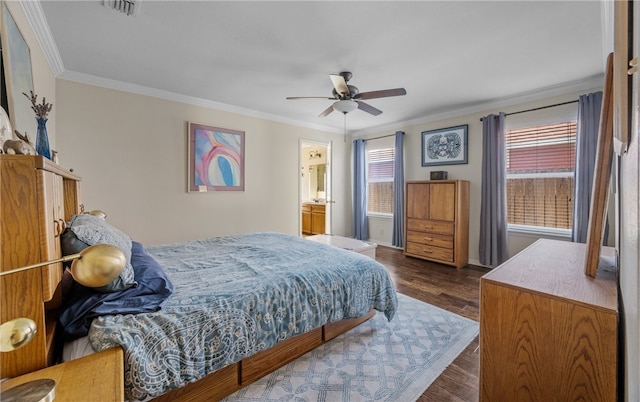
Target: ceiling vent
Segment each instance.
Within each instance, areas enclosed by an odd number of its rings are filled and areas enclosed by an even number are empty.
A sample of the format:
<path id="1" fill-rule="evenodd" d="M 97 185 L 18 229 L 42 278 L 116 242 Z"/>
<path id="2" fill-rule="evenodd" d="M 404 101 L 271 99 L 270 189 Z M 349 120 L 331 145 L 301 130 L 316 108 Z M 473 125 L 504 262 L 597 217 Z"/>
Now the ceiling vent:
<path id="1" fill-rule="evenodd" d="M 139 13 L 140 4 L 141 0 L 104 0 L 104 6 L 115 10 L 132 17 L 138 17 Z"/>

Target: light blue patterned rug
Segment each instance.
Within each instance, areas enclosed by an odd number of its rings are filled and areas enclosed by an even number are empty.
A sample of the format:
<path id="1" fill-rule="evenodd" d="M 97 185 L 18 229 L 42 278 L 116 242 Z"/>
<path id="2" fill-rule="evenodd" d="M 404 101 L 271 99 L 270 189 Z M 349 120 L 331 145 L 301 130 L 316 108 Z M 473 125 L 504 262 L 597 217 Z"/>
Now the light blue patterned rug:
<path id="1" fill-rule="evenodd" d="M 474 321 L 401 294 L 398 294 L 399 304 L 397 314 L 389 323 L 382 313 L 378 313 L 370 320 L 325 344 L 226 398 L 225 401 L 374 401 L 415 401 L 479 333 L 479 324 Z"/>

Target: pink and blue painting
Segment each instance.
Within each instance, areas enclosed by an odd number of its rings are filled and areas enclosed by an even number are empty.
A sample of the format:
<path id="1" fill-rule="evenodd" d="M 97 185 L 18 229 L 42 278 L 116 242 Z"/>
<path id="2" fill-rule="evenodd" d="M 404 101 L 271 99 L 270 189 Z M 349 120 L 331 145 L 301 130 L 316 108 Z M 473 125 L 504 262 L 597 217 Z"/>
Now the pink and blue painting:
<path id="1" fill-rule="evenodd" d="M 189 192 L 228 191 L 244 191 L 244 132 L 197 124 L 189 123 Z"/>

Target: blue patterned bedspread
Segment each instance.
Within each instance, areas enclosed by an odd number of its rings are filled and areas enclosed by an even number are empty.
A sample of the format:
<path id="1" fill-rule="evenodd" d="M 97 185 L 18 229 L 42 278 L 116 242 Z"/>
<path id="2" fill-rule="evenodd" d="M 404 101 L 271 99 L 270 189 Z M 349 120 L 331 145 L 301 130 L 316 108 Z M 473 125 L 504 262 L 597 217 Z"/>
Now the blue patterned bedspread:
<path id="1" fill-rule="evenodd" d="M 394 316 L 397 304 L 395 288 L 384 266 L 361 254 L 284 234 L 267 232 L 213 238 L 176 244 L 146 247 L 147 252 L 163 267 L 174 286 L 174 292 L 158 312 L 137 314 L 105 316 L 94 319 L 89 331 L 89 340 L 94 350 L 99 351 L 121 345 L 125 355 L 125 397 L 129 400 L 145 400 L 183 386 L 230 364 L 269 348 L 282 341 L 318 327 L 326 323 L 363 315 L 372 309 L 383 312 L 389 320 Z"/>

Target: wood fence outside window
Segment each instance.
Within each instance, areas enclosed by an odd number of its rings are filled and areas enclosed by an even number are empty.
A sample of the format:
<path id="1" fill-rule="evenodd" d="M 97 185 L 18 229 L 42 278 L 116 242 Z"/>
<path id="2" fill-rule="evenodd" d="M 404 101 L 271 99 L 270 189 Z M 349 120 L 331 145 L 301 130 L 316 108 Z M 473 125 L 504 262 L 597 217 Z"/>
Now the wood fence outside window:
<path id="1" fill-rule="evenodd" d="M 563 229 L 572 229 L 574 179 L 572 175 L 567 177 L 507 178 L 507 209 L 508 223 L 512 224 L 547 227 Z"/>

